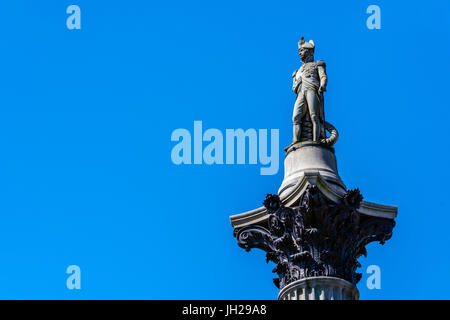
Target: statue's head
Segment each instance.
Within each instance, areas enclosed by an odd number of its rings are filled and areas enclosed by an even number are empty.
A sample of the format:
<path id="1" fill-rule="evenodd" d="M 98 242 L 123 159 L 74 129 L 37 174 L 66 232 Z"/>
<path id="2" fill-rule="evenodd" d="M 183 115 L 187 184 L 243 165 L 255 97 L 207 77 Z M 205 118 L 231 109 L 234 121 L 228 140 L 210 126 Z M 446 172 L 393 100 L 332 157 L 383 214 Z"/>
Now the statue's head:
<path id="1" fill-rule="evenodd" d="M 308 42 L 305 42 L 304 38 L 302 36 L 301 39 L 298 43 L 298 49 L 300 57 L 303 62 L 307 62 L 313 60 L 315 45 L 312 39 Z"/>

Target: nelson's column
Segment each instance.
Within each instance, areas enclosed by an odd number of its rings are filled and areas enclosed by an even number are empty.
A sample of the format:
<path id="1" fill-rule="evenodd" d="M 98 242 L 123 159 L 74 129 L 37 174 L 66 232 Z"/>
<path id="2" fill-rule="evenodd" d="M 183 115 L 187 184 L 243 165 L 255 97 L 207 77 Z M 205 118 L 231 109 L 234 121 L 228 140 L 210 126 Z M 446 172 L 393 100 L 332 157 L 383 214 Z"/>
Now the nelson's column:
<path id="1" fill-rule="evenodd" d="M 324 106 L 324 95 L 327 85 L 326 63 L 322 60 L 314 61 L 314 52 L 315 46 L 313 41 L 305 42 L 303 38 L 297 44 L 302 63 L 301 68 L 293 73 L 293 90 L 297 96 L 294 107 L 293 118 L 293 143 L 285 149 L 286 153 L 284 165 L 285 171 L 284 178 L 277 195 L 267 195 L 262 207 L 230 217 L 238 245 L 248 251 L 252 248 L 258 248 L 267 252 L 266 260 L 276 263 L 273 272 L 279 276 L 272 281 L 280 289 L 278 300 L 313 300 L 344 299 L 355 300 L 360 297 L 356 286 L 362 275 L 356 271 L 360 265 L 357 260 L 362 255 L 366 255 L 365 245 L 376 240 L 382 244 L 391 237 L 398 207 L 365 202 L 358 189 L 348 190 L 338 174 L 336 159 L 333 146 L 338 138 L 338 132 L 331 124 L 325 121 Z"/>

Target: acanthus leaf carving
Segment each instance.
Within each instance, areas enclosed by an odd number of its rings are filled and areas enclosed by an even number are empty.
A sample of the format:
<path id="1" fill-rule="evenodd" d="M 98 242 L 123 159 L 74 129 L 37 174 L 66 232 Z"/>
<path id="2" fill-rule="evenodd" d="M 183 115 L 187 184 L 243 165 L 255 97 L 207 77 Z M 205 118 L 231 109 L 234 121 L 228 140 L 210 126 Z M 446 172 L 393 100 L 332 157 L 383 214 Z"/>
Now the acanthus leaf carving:
<path id="1" fill-rule="evenodd" d="M 271 261 L 275 263 L 273 271 L 279 276 L 274 281 L 275 285 L 280 289 L 292 282 L 303 278 L 315 276 L 326 276 L 342 278 L 355 284 L 360 280 L 361 275 L 355 271 L 361 266 L 357 260 L 362 255 L 367 255 L 365 247 L 369 242 L 378 241 L 382 244 L 392 236 L 392 230 L 395 224 L 393 220 L 373 217 L 363 219 L 357 211 L 363 198 L 358 189 L 348 191 L 337 204 L 327 200 L 316 186 L 310 185 L 306 190 L 301 199 L 298 207 L 285 207 L 278 196 L 268 194 L 263 204 L 270 214 L 267 227 L 256 225 L 249 226 L 236 230 L 235 234 L 239 246 L 248 251 L 252 248 L 258 248 L 267 252 L 266 257 L 267 262 Z"/>

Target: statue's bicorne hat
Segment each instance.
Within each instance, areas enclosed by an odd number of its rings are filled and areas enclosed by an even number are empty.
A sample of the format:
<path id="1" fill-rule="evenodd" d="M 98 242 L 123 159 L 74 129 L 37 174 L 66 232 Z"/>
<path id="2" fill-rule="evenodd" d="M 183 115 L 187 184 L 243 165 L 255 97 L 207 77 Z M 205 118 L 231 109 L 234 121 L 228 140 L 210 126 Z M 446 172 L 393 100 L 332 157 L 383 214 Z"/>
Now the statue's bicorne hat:
<path id="1" fill-rule="evenodd" d="M 312 39 L 308 42 L 305 41 L 303 36 L 301 39 L 298 43 L 298 49 L 304 48 L 312 50 L 314 53 L 315 45 Z"/>

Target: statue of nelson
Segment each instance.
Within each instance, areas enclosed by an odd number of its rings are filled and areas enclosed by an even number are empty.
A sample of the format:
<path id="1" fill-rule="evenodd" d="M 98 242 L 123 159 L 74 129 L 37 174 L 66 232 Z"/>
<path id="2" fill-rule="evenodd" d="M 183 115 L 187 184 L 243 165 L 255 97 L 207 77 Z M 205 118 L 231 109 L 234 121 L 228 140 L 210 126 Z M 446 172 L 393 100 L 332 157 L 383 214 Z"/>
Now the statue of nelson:
<path id="1" fill-rule="evenodd" d="M 317 142 L 326 139 L 323 94 L 326 90 L 327 82 L 326 66 L 323 60 L 314 61 L 314 52 L 315 46 L 313 41 L 305 42 L 303 36 L 298 44 L 298 48 L 302 63 L 301 68 L 293 73 L 293 90 L 297 95 L 293 115 L 293 143 L 307 140 Z M 310 123 L 310 128 L 308 133 L 304 125 Z M 306 116 L 309 116 L 309 121 L 306 121 Z"/>

